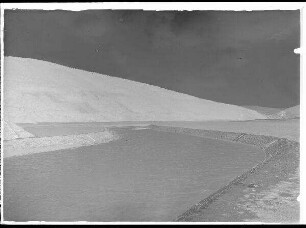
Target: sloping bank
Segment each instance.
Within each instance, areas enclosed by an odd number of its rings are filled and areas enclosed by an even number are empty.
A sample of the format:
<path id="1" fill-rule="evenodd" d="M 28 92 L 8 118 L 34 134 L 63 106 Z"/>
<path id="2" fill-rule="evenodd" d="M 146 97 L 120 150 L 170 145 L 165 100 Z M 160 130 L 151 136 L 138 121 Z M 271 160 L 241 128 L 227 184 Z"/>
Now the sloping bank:
<path id="1" fill-rule="evenodd" d="M 113 132 L 108 130 L 104 130 L 103 132 L 90 133 L 86 134 L 72 135 L 68 135 L 48 137 L 37 137 L 19 138 L 11 140 L 4 141 L 4 155 L 3 153 L 4 158 L 16 156 L 20 156 L 29 154 L 46 152 L 59 150 L 66 149 L 70 149 L 79 147 L 84 146 L 88 146 L 103 143 L 107 143 L 114 140 L 118 140 L 119 136 Z"/>
<path id="2" fill-rule="evenodd" d="M 271 136 L 256 135 L 241 133 L 215 131 L 173 127 L 160 126 L 150 125 L 153 130 L 187 134 L 201 137 L 232 141 L 256 146 L 262 149 L 265 154 L 265 159 L 221 188 L 198 203 L 177 218 L 177 221 L 217 222 L 237 222 L 241 221 L 274 222 L 296 222 L 299 218 L 299 203 L 295 200 L 299 193 L 299 143 L 285 138 L 279 138 Z"/>

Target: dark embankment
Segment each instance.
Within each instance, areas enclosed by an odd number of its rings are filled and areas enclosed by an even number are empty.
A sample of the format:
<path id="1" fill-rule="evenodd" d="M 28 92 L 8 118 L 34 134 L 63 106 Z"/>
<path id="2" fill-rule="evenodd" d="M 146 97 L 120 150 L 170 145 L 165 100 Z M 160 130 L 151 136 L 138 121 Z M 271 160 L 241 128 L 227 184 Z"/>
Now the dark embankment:
<path id="1" fill-rule="evenodd" d="M 201 137 L 232 141 L 254 145 L 262 149 L 265 154 L 265 160 L 261 162 L 236 178 L 215 192 L 192 207 L 184 213 L 177 217 L 177 221 L 220 222 L 224 221 L 227 222 L 251 221 L 266 222 L 293 222 L 299 219 L 299 207 L 298 203 L 289 203 L 288 199 L 293 194 L 300 191 L 298 187 L 286 193 L 280 191 L 285 190 L 274 186 L 280 186 L 284 183 L 288 185 L 292 185 L 292 176 L 297 175 L 297 171 L 299 167 L 299 143 L 284 138 L 228 132 L 182 128 L 154 126 L 151 126 L 153 130 L 166 131 L 194 135 Z M 280 194 L 276 197 L 271 200 L 264 200 L 269 198 L 269 193 L 273 191 L 273 187 Z M 299 176 L 295 180 L 294 186 L 299 186 Z M 290 212 L 285 211 L 291 208 Z M 265 204 L 270 204 L 267 208 Z M 250 199 L 249 195 L 253 196 Z"/>

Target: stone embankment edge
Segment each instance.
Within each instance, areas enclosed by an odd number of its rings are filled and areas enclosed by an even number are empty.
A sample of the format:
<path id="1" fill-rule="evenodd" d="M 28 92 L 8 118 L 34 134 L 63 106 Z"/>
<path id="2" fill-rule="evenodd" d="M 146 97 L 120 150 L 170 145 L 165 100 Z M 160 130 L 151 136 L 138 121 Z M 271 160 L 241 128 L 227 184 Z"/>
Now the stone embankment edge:
<path id="1" fill-rule="evenodd" d="M 164 131 L 178 133 L 182 133 L 196 136 L 229 141 L 252 145 L 260 148 L 265 154 L 265 159 L 247 171 L 242 174 L 238 176 L 227 184 L 198 203 L 194 205 L 189 209 L 178 217 L 175 221 L 183 221 L 192 214 L 197 213 L 201 210 L 207 207 L 230 189 L 234 185 L 238 184 L 247 178 L 253 173 L 260 169 L 272 160 L 278 155 L 286 154 L 290 149 L 295 148 L 299 148 L 299 143 L 295 141 L 289 140 L 285 138 L 279 138 L 271 136 L 259 135 L 255 135 L 243 133 L 217 131 L 209 130 L 195 129 L 175 127 L 162 126 L 150 125 L 151 129 L 159 131 Z"/>

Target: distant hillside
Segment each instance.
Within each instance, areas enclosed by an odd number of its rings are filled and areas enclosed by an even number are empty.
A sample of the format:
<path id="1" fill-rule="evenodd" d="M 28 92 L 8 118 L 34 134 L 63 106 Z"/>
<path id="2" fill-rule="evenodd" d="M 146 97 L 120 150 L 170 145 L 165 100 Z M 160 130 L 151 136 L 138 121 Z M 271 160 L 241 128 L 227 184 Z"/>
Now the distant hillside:
<path id="1" fill-rule="evenodd" d="M 265 115 L 272 115 L 277 113 L 281 111 L 283 109 L 279 108 L 272 108 L 268 107 L 254 106 L 243 106 L 246 108 L 257 111 L 258 112 Z"/>
<path id="2" fill-rule="evenodd" d="M 181 121 L 232 120 L 243 120 L 262 119 L 266 117 L 256 111 L 233 105 L 219 103 L 164 89 L 159 87 L 133 81 L 75 69 L 39 60 L 14 57 L 5 57 L 4 62 L 4 118 L 9 122 L 17 123 L 46 122 L 75 122 L 98 121 L 102 122 L 113 121 L 146 121 L 150 120 L 169 121 Z"/>
<path id="3" fill-rule="evenodd" d="M 300 118 L 300 105 L 298 105 L 287 109 L 285 109 L 275 114 L 270 116 L 270 118 L 277 119 L 287 119 Z"/>

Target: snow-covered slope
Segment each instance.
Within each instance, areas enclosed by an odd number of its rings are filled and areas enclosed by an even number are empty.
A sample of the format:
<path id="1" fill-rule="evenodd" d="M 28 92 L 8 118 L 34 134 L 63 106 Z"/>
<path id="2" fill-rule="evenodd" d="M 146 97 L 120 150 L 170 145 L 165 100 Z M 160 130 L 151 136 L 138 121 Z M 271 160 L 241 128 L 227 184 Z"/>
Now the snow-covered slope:
<path id="1" fill-rule="evenodd" d="M 294 106 L 283 110 L 274 115 L 273 115 L 269 118 L 280 119 L 288 119 L 299 118 L 300 116 L 300 105 L 296 105 L 298 106 Z"/>
<path id="2" fill-rule="evenodd" d="M 262 119 L 266 117 L 255 111 L 237 106 L 220 103 L 202 99 L 154 86 L 128 80 L 70 68 L 44 61 L 24 58 L 12 57 L 5 57 L 4 64 L 4 118 L 8 121 L 16 123 L 35 122 L 55 122 L 118 121 L 142 121 L 151 120 L 170 121 L 174 120 L 195 121 L 218 120 L 239 120 Z"/>

